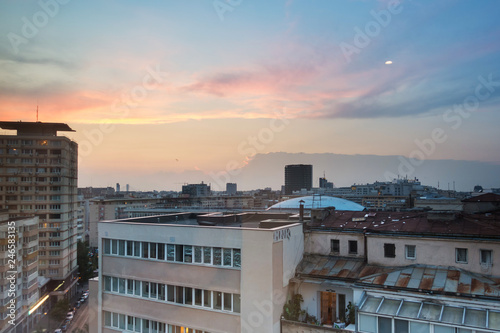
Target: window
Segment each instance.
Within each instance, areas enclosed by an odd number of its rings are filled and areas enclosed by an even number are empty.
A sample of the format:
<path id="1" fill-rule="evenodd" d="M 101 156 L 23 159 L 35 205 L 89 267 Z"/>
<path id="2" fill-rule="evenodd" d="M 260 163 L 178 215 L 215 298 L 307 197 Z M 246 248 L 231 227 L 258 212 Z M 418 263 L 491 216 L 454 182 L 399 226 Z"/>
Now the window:
<path id="1" fill-rule="evenodd" d="M 384 243 L 384 257 L 389 258 L 394 258 L 396 257 L 395 252 L 395 244 L 391 243 Z"/>
<path id="2" fill-rule="evenodd" d="M 110 240 L 108 239 L 103 239 L 104 245 L 104 254 L 110 254 Z"/>
<path id="3" fill-rule="evenodd" d="M 492 250 L 480 250 L 480 261 L 481 265 L 491 265 L 492 263 Z"/>
<path id="4" fill-rule="evenodd" d="M 148 282 L 142 282 L 142 297 L 149 298 L 150 283 Z"/>
<path id="5" fill-rule="evenodd" d="M 459 263 L 467 263 L 468 261 L 468 250 L 465 248 L 456 248 L 456 262 Z"/>
<path id="6" fill-rule="evenodd" d="M 222 253 L 222 249 L 220 248 L 213 248 L 214 255 L 213 262 L 214 265 L 221 265 L 222 263 L 222 257 L 221 259 Z"/>
<path id="7" fill-rule="evenodd" d="M 200 306 L 202 305 L 202 290 L 200 289 L 195 289 L 195 305 Z"/>
<path id="8" fill-rule="evenodd" d="M 157 243 L 149 243 L 150 247 L 150 258 L 155 259 L 157 258 Z"/>
<path id="9" fill-rule="evenodd" d="M 414 245 L 405 245 L 406 260 L 407 259 L 416 259 L 416 246 Z"/>
<path id="10" fill-rule="evenodd" d="M 183 261 L 184 246 L 182 245 L 175 245 L 175 261 L 179 262 L 183 262 L 184 260 Z"/>
<path id="11" fill-rule="evenodd" d="M 135 241 L 134 244 L 134 256 L 139 257 L 141 256 L 141 242 Z"/>
<path id="12" fill-rule="evenodd" d="M 161 243 L 158 243 L 157 254 L 159 260 L 165 260 L 165 244 Z"/>
<path id="13" fill-rule="evenodd" d="M 158 299 L 161 300 L 165 300 L 165 284 L 158 284 Z"/>
<path id="14" fill-rule="evenodd" d="M 119 240 L 118 245 L 118 254 L 122 256 L 126 255 L 125 254 L 125 241 L 123 240 Z"/>
<path id="15" fill-rule="evenodd" d="M 233 249 L 233 267 L 241 268 L 241 250 L 239 249 Z"/>
<path id="16" fill-rule="evenodd" d="M 348 242 L 349 250 L 349 254 L 357 254 L 358 252 L 358 246 L 357 241 L 353 240 L 349 240 Z"/>
<path id="17" fill-rule="evenodd" d="M 195 246 L 194 249 L 194 262 L 197 263 L 201 263 L 202 261 L 202 248 L 199 246 Z"/>
<path id="18" fill-rule="evenodd" d="M 170 285 L 167 285 L 167 301 L 172 302 L 176 301 L 175 300 L 175 290 L 174 286 Z"/>
<path id="19" fill-rule="evenodd" d="M 128 294 L 132 295 L 134 292 L 134 280 L 130 279 L 127 279 L 127 294 Z"/>
<path id="20" fill-rule="evenodd" d="M 170 261 L 174 261 L 175 257 L 175 246 L 171 244 L 167 244 L 167 260 Z"/>
<path id="21" fill-rule="evenodd" d="M 127 256 L 133 256 L 133 241 L 127 241 L 127 250 L 126 252 Z"/>
<path id="22" fill-rule="evenodd" d="M 142 248 L 142 258 L 149 258 L 149 243 L 147 242 L 143 242 L 142 245 L 143 245 Z"/>
<path id="23" fill-rule="evenodd" d="M 184 246 L 184 262 L 187 263 L 191 263 L 192 261 L 192 246 L 186 246 L 188 245 Z"/>
<path id="24" fill-rule="evenodd" d="M 184 302 L 184 287 L 178 286 L 174 289 L 176 289 L 176 303 L 183 304 Z"/>
<path id="25" fill-rule="evenodd" d="M 231 266 L 232 264 L 232 251 L 233 250 L 224 248 L 223 251 L 223 262 L 224 266 Z"/>
<path id="26" fill-rule="evenodd" d="M 340 242 L 341 241 L 337 240 L 332 239 L 331 242 L 331 252 L 334 253 L 339 253 L 340 251 Z"/>
<path id="27" fill-rule="evenodd" d="M 230 293 L 224 293 L 224 310 L 229 311 L 231 311 L 232 307 L 232 294 Z"/>
<path id="28" fill-rule="evenodd" d="M 193 302 L 192 297 L 193 289 L 188 287 L 185 287 L 185 304 L 192 305 Z"/>
<path id="29" fill-rule="evenodd" d="M 203 305 L 210 308 L 211 306 L 211 291 L 207 290 L 204 290 L 203 293 Z"/>
<path id="30" fill-rule="evenodd" d="M 211 264 L 211 254 L 212 248 L 210 247 L 204 247 L 203 250 L 203 262 L 206 264 Z"/>
<path id="31" fill-rule="evenodd" d="M 214 291 L 214 309 L 221 310 L 222 306 L 222 292 L 220 292 L 216 291 L 215 293 Z"/>

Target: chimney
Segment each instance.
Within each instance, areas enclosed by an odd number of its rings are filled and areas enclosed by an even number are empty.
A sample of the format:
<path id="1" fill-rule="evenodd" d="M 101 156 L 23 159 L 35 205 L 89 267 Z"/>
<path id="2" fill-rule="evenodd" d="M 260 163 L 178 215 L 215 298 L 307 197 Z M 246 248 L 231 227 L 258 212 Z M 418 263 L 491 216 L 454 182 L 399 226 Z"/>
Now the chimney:
<path id="1" fill-rule="evenodd" d="M 302 222 L 304 221 L 304 205 L 305 201 L 301 200 L 298 202 L 300 203 L 299 210 L 299 221 Z"/>

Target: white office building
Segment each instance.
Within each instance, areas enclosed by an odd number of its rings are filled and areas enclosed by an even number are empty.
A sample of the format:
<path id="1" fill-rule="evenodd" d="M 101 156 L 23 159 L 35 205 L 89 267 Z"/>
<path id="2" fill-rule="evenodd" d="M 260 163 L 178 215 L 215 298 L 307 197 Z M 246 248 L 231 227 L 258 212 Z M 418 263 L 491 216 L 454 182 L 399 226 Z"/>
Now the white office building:
<path id="1" fill-rule="evenodd" d="M 212 214 L 206 218 L 198 216 L 198 222 L 182 220 L 182 224 L 165 223 L 162 216 L 135 218 L 98 222 L 99 256 L 99 277 L 90 282 L 90 333 L 135 332 L 145 333 L 202 332 L 218 333 L 227 332 L 280 332 L 283 306 L 287 299 L 288 285 L 302 256 L 304 246 L 302 224 L 287 220 L 289 215 L 281 215 L 284 219 L 268 219 L 277 214 L 260 214 L 216 215 Z"/>

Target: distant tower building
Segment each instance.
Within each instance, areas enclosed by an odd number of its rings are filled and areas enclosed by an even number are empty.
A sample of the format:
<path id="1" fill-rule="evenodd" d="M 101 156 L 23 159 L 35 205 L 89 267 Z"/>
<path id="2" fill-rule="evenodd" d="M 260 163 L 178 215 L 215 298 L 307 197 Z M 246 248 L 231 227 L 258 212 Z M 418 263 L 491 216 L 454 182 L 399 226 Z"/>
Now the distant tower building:
<path id="1" fill-rule="evenodd" d="M 285 194 L 291 194 L 295 191 L 299 191 L 303 189 L 311 190 L 312 186 L 312 165 L 297 164 L 299 165 L 285 165 Z"/>
<path id="2" fill-rule="evenodd" d="M 227 183 L 226 186 L 226 193 L 229 195 L 235 195 L 237 192 L 237 184 L 235 183 Z"/>
<path id="3" fill-rule="evenodd" d="M 210 194 L 210 186 L 207 185 L 202 182 L 201 184 L 191 184 L 183 185 L 182 188 L 182 194 L 187 195 L 191 197 L 196 197 L 209 196 Z"/>
<path id="4" fill-rule="evenodd" d="M 129 184 L 126 184 L 126 191 L 128 194 L 129 190 Z"/>
<path id="5" fill-rule="evenodd" d="M 120 184 L 118 183 L 116 183 L 116 192 L 120 192 Z"/>
<path id="6" fill-rule="evenodd" d="M 332 189 L 334 184 L 332 183 L 334 182 L 328 182 L 328 181 L 325 177 L 321 177 L 320 179 L 319 177 L 319 188 L 328 189 Z"/>
<path id="7" fill-rule="evenodd" d="M 37 215 L 39 222 L 39 240 L 38 265 L 39 275 L 52 280 L 48 287 L 65 286 L 52 294 L 59 298 L 64 297 L 71 299 L 76 292 L 77 276 L 77 241 L 78 237 L 77 218 L 78 200 L 77 196 L 78 156 L 78 144 L 64 136 L 56 135 L 61 131 L 75 132 L 65 123 L 24 122 L 0 122 L 0 128 L 17 131 L 18 134 L 0 135 L 0 208 L 7 208 L 9 220 L 19 217 L 29 218 Z M 30 282 L 27 275 L 22 277 L 26 284 Z M 23 255 L 30 253 L 23 249 Z M 31 253 L 27 258 L 32 258 Z"/>

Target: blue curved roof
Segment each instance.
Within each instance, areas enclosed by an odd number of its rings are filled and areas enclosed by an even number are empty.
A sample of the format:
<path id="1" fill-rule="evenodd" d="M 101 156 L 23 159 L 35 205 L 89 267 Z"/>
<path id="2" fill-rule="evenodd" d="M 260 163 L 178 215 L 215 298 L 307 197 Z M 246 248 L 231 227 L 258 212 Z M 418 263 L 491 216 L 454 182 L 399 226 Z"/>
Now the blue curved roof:
<path id="1" fill-rule="evenodd" d="M 327 196 L 321 195 L 315 196 L 307 196 L 295 198 L 283 201 L 276 204 L 268 208 L 268 210 L 291 210 L 299 209 L 300 205 L 300 201 L 304 201 L 304 209 L 311 209 L 333 207 L 337 210 L 354 211 L 363 211 L 365 207 L 356 203 L 352 201 L 336 197 Z"/>

